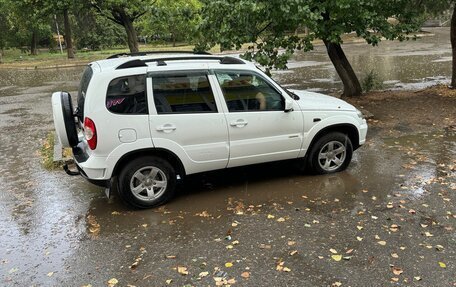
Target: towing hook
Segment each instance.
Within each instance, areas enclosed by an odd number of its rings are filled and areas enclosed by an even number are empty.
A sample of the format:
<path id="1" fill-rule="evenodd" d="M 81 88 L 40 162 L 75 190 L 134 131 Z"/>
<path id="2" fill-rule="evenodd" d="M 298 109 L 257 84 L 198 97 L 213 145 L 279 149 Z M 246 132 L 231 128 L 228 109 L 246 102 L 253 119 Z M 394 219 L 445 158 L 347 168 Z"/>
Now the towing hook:
<path id="1" fill-rule="evenodd" d="M 80 175 L 80 172 L 78 170 L 74 171 L 69 168 L 68 165 L 69 164 L 64 164 L 63 168 L 66 173 L 71 176 L 75 176 Z"/>

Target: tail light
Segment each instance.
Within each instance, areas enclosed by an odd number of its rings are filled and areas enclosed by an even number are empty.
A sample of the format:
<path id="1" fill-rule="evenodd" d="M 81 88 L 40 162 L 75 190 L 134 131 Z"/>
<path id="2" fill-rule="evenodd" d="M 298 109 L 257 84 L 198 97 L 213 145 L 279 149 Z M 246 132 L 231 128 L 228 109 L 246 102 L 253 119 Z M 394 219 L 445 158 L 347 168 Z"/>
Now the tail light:
<path id="1" fill-rule="evenodd" d="M 85 139 L 86 139 L 90 149 L 93 150 L 95 150 L 97 146 L 97 135 L 95 123 L 89 118 L 87 116 L 84 121 L 84 133 Z"/>

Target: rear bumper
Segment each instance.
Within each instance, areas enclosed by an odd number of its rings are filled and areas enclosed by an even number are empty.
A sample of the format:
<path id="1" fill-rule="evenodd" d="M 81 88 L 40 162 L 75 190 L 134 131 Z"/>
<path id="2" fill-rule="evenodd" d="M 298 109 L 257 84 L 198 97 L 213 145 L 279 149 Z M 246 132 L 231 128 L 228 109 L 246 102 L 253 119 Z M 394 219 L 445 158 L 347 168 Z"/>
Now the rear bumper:
<path id="1" fill-rule="evenodd" d="M 63 168 L 67 174 L 71 176 L 75 176 L 79 175 L 81 176 L 88 181 L 93 184 L 101 187 L 110 188 L 111 186 L 111 180 L 101 179 L 103 180 L 93 179 L 89 178 L 82 168 L 77 164 L 74 165 L 77 167 L 77 170 L 71 170 L 68 165 L 69 164 L 65 164 L 63 167 Z"/>

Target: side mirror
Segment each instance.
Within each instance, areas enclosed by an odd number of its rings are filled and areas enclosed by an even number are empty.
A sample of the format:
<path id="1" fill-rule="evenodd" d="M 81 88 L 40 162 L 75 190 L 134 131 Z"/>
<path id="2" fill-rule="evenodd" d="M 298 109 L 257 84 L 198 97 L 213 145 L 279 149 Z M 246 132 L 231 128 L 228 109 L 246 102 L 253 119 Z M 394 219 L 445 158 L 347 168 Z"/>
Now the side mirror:
<path id="1" fill-rule="evenodd" d="M 293 101 L 289 99 L 286 99 L 285 102 L 285 110 L 283 110 L 287 113 L 293 111 Z"/>

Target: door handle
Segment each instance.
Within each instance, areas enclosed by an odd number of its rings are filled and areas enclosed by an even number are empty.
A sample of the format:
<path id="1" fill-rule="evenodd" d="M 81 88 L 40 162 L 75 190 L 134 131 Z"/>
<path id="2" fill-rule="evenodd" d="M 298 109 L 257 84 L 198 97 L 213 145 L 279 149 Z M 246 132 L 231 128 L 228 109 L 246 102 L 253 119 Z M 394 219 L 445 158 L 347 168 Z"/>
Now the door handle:
<path id="1" fill-rule="evenodd" d="M 245 127 L 248 123 L 248 122 L 244 120 L 240 119 L 239 119 L 235 121 L 233 121 L 229 124 L 234 127 L 240 127 L 238 128 Z"/>
<path id="2" fill-rule="evenodd" d="M 164 125 L 156 127 L 156 130 L 159 131 L 167 132 L 171 132 L 177 129 L 177 127 L 171 124 L 164 124 Z"/>

